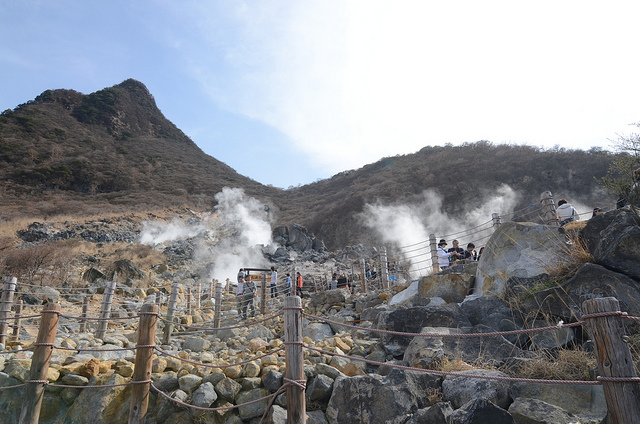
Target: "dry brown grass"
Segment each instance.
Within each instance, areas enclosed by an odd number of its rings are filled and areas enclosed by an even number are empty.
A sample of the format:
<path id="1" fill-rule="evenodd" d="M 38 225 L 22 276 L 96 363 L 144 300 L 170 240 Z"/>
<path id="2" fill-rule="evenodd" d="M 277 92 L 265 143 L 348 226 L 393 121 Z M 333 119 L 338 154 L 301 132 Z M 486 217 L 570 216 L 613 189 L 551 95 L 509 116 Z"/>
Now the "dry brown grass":
<path id="1" fill-rule="evenodd" d="M 567 244 L 564 245 L 562 249 L 567 259 L 548 266 L 546 270 L 554 284 L 559 284 L 574 276 L 580 267 L 586 263 L 594 262 L 593 256 L 589 252 L 584 240 L 575 235 L 569 235 Z M 565 226 L 566 227 L 574 223 L 570 223 Z M 575 224 L 582 224 L 579 222 Z"/>
<path id="2" fill-rule="evenodd" d="M 517 368 L 513 371 L 516 377 L 529 378 L 559 380 L 590 380 L 590 370 L 597 366 L 595 355 L 591 352 L 587 352 L 580 349 L 560 349 L 555 356 L 546 352 L 540 352 L 539 356 L 529 361 L 524 362 Z"/>

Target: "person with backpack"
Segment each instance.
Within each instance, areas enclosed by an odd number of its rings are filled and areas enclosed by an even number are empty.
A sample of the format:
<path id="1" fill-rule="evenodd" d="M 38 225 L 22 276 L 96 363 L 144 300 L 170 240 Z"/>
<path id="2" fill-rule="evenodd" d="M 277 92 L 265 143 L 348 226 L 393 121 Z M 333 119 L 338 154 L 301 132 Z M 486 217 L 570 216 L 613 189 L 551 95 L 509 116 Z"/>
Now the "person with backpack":
<path id="1" fill-rule="evenodd" d="M 256 290 L 255 284 L 249 277 L 244 284 L 243 298 L 242 315 L 242 319 L 247 319 L 247 308 L 249 307 L 251 311 L 251 317 L 255 317 L 255 308 L 253 302 L 255 296 Z"/>

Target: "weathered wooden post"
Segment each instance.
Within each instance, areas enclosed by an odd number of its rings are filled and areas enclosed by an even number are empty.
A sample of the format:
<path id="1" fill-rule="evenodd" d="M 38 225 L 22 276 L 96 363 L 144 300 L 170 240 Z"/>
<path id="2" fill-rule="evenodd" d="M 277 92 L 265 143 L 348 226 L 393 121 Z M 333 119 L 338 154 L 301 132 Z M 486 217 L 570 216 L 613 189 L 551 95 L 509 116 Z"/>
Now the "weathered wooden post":
<path id="1" fill-rule="evenodd" d="M 5 344 L 8 336 L 8 324 L 12 306 L 17 281 L 17 277 L 5 277 L 2 293 L 0 300 L 0 343 Z"/>
<path id="2" fill-rule="evenodd" d="M 216 285 L 215 296 L 215 306 L 214 327 L 219 329 L 220 325 L 220 320 L 222 301 L 222 287 L 221 283 L 217 283 Z"/>
<path id="3" fill-rule="evenodd" d="M 158 309 L 158 313 L 161 313 L 162 295 L 163 297 L 162 291 L 158 290 L 156 290 L 155 295 L 156 296 L 155 301 L 156 306 L 157 304 Z"/>
<path id="4" fill-rule="evenodd" d="M 81 316 L 82 319 L 80 323 L 80 327 L 79 330 L 81 333 L 86 332 L 87 328 L 87 323 L 88 311 L 89 303 L 91 295 L 85 295 L 83 299 L 83 304 Z"/>
<path id="5" fill-rule="evenodd" d="M 201 291 L 202 287 L 201 286 L 201 282 L 199 282 L 196 284 L 195 295 L 195 307 L 196 311 L 200 311 L 201 307 Z"/>
<path id="6" fill-rule="evenodd" d="M 361 262 L 362 273 L 361 282 L 362 290 L 365 295 L 367 292 L 367 286 L 366 269 L 366 265 L 364 257 L 363 259 L 362 257 Z"/>
<path id="7" fill-rule="evenodd" d="M 170 297 L 168 305 L 167 316 L 166 320 L 168 321 L 164 327 L 163 332 L 163 344 L 169 344 L 171 338 L 171 334 L 173 327 L 173 323 L 179 290 L 179 283 L 175 282 L 172 285 Z"/>
<path id="8" fill-rule="evenodd" d="M 136 352 L 131 394 L 130 409 L 128 424 L 144 424 L 148 407 L 150 383 L 152 368 L 155 339 L 158 317 L 158 307 L 154 304 L 143 304 L 140 314 L 141 315 L 138 330 Z"/>
<path id="9" fill-rule="evenodd" d="M 607 378 L 632 378 L 637 377 L 634 367 L 633 359 L 626 339 L 624 322 L 622 317 L 614 314 L 607 316 L 590 318 L 588 315 L 620 311 L 618 300 L 612 297 L 592 299 L 585 301 L 582 306 L 585 322 L 594 344 L 598 363 L 599 373 L 602 378 L 604 393 L 609 415 L 609 423 L 614 424 L 640 424 L 640 385 L 636 382 L 623 382 L 607 380 Z"/>
<path id="10" fill-rule="evenodd" d="M 303 348 L 302 315 L 302 302 L 300 296 L 290 296 L 285 298 L 284 315 L 284 319 L 286 366 L 286 377 L 290 380 L 298 382 L 305 382 Z M 287 423 L 306 424 L 306 418 L 305 389 L 294 385 L 288 385 L 286 389 L 287 409 Z"/>
<path id="11" fill-rule="evenodd" d="M 191 288 L 188 288 L 187 291 L 187 314 L 188 316 L 192 316 L 193 311 L 192 308 L 192 293 Z"/>
<path id="12" fill-rule="evenodd" d="M 97 327 L 96 335 L 95 337 L 102 340 L 105 337 L 110 316 L 111 309 L 113 297 L 115 291 L 116 285 L 116 281 L 108 281 L 103 294 L 103 299 Z"/>
<path id="13" fill-rule="evenodd" d="M 553 197 L 552 193 L 550 191 L 546 191 L 541 194 L 540 202 L 541 202 L 543 206 L 543 210 L 544 218 L 546 225 L 560 226 L 559 221 L 557 216 L 555 203 Z"/>
<path id="14" fill-rule="evenodd" d="M 49 303 L 43 306 L 40 324 L 31 362 L 29 377 L 30 382 L 26 385 L 20 417 L 19 424 L 38 424 L 41 406 L 44 395 L 44 383 L 47 379 L 49 364 L 52 354 L 61 308 L 60 304 L 54 303 Z"/>
<path id="15" fill-rule="evenodd" d="M 16 342 L 19 338 L 19 332 L 21 323 L 21 319 L 20 317 L 22 310 L 22 300 L 18 300 L 15 305 L 15 309 L 14 326 L 13 328 L 11 340 Z"/>
<path id="16" fill-rule="evenodd" d="M 492 213 L 492 224 L 494 231 L 501 225 L 501 216 L 497 213 Z"/>
<path id="17" fill-rule="evenodd" d="M 381 260 L 382 282 L 382 288 L 388 290 L 389 286 L 388 263 L 386 246 L 383 246 L 381 250 Z"/>
<path id="18" fill-rule="evenodd" d="M 431 256 L 432 268 L 434 272 L 438 272 L 440 271 L 439 266 L 437 247 L 435 234 L 429 234 L 429 241 Z"/>
<path id="19" fill-rule="evenodd" d="M 266 306 L 267 298 L 267 292 L 266 288 L 267 284 L 267 276 L 266 272 L 262 273 L 261 295 L 262 296 L 260 310 L 261 315 L 265 315 L 267 310 L 267 304 Z"/>

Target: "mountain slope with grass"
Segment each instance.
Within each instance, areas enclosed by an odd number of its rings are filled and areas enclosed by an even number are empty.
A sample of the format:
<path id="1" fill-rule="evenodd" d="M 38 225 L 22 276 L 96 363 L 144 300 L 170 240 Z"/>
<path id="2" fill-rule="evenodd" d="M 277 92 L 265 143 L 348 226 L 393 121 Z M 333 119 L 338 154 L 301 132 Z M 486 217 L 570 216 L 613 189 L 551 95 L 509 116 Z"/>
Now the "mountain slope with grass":
<path id="1" fill-rule="evenodd" d="M 557 149 L 547 150 L 529 146 L 497 145 L 484 141 L 460 145 L 428 146 L 415 153 L 385 158 L 356 170 L 344 171 L 330 178 L 287 190 L 266 186 L 240 174 L 224 163 L 206 154 L 178 128 L 163 116 L 152 96 L 141 82 L 130 79 L 116 85 L 87 95 L 71 90 L 47 90 L 33 100 L 0 114 L 0 213 L 3 218 L 31 217 L 35 220 L 67 215 L 92 215 L 186 207 L 203 210 L 216 205 L 215 195 L 224 187 L 240 188 L 275 210 L 279 225 L 301 224 L 309 228 L 332 249 L 361 242 L 372 244 L 381 242 L 375 232 L 363 224 L 363 214 L 369 205 L 407 205 L 419 209 L 426 203 L 437 203 L 441 211 L 464 225 L 465 213 L 499 195 L 506 185 L 516 195 L 515 210 L 538 204 L 541 192 L 549 190 L 556 196 L 591 207 L 613 205 L 614 198 L 599 186 L 596 179 L 604 176 L 615 155 L 596 147 L 588 151 Z"/>

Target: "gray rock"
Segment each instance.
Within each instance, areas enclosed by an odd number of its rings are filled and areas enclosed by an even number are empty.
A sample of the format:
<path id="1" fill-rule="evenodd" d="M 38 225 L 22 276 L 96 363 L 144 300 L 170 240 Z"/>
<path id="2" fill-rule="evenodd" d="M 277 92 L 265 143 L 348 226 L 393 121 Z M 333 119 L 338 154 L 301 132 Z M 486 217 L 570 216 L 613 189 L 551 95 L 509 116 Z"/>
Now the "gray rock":
<path id="1" fill-rule="evenodd" d="M 531 277 L 547 272 L 547 268 L 561 261 L 569 255 L 564 234 L 558 227 L 525 223 L 507 222 L 498 227 L 487 243 L 477 269 L 474 293 L 479 294 L 502 296 L 506 293 L 507 277 Z"/>
<path id="2" fill-rule="evenodd" d="M 240 418 L 244 421 L 249 420 L 249 419 L 262 416 L 262 415 L 269 404 L 269 399 L 264 399 L 264 400 L 239 407 L 238 409 Z M 238 394 L 236 402 L 238 404 L 243 404 L 249 402 L 268 396 L 269 392 L 263 388 L 257 388 L 246 392 L 242 392 Z"/>
<path id="3" fill-rule="evenodd" d="M 583 264 L 574 276 L 557 287 L 536 292 L 530 300 L 523 302 L 522 307 L 527 311 L 547 314 L 569 322 L 578 321 L 582 315 L 582 303 L 587 299 L 613 296 L 619 300 L 621 310 L 635 316 L 640 315 L 640 288 L 634 280 L 624 275 L 608 270 L 602 266 L 590 263 Z"/>
<path id="4" fill-rule="evenodd" d="M 472 289 L 475 277 L 465 273 L 455 273 L 439 274 L 440 273 L 424 276 L 419 280 L 418 291 L 418 295 L 425 298 L 438 297 L 442 298 L 448 303 L 454 302 L 457 303 L 462 302 Z"/>
<path id="5" fill-rule="evenodd" d="M 200 385 L 202 381 L 202 377 L 192 374 L 188 374 L 178 378 L 178 382 L 180 389 L 188 393 L 192 392 L 196 388 Z"/>
<path id="6" fill-rule="evenodd" d="M 327 401 L 331 396 L 334 380 L 328 376 L 323 374 L 319 374 L 311 381 L 307 388 L 306 392 L 306 396 L 308 396 L 309 400 L 323 401 Z"/>
<path id="7" fill-rule="evenodd" d="M 337 289 L 333 290 L 328 290 L 315 293 L 311 293 L 311 300 L 309 303 L 309 307 L 315 309 L 319 308 L 320 306 L 327 305 L 327 306 L 340 305 L 346 303 L 348 298 L 350 297 L 350 292 L 346 289 Z"/>
<path id="8" fill-rule="evenodd" d="M 283 377 L 283 373 L 270 369 L 263 375 L 262 382 L 265 388 L 271 392 L 277 391 L 282 385 Z"/>
<path id="9" fill-rule="evenodd" d="M 439 402 L 439 403 L 424 409 L 419 410 L 408 419 L 405 424 L 450 424 L 452 419 L 453 409 L 450 402 Z"/>
<path id="10" fill-rule="evenodd" d="M 476 399 L 470 401 L 452 413 L 451 424 L 516 424 L 512 416 L 505 410 L 495 405 L 486 399 Z"/>
<path id="11" fill-rule="evenodd" d="M 329 377 L 334 380 L 339 377 L 341 376 L 343 377 L 347 377 L 343 373 L 336 368 L 332 366 L 325 364 L 321 363 L 317 363 L 315 367 L 317 374 L 323 374 Z"/>
<path id="12" fill-rule="evenodd" d="M 577 418 L 558 407 L 536 399 L 520 398 L 516 398 L 513 403 L 509 406 L 508 412 L 512 415 L 516 423 L 539 424 L 568 424 L 578 422 Z"/>
<path id="13" fill-rule="evenodd" d="M 226 377 L 221 380 L 215 385 L 215 390 L 219 396 L 223 399 L 233 402 L 238 394 L 242 388 L 241 384 L 230 378 Z"/>
<path id="14" fill-rule="evenodd" d="M 401 332 L 419 333 L 423 327 L 471 327 L 471 323 L 461 312 L 460 307 L 456 304 L 445 304 L 447 305 L 415 307 L 380 313 L 378 320 L 377 328 L 380 329 Z M 405 350 L 413 338 L 404 336 L 383 334 L 381 340 L 387 352 L 395 357 L 399 357 L 403 355 Z"/>
<path id="15" fill-rule="evenodd" d="M 428 401 L 424 395 L 428 388 L 436 387 L 439 383 L 439 377 L 427 373 L 404 371 L 394 369 L 386 377 L 374 374 L 346 378 L 340 377 L 334 382 L 334 388 L 326 412 L 326 419 L 332 424 L 352 422 L 385 423 L 392 421 L 396 416 L 415 412 L 428 406 Z"/>
<path id="16" fill-rule="evenodd" d="M 207 382 L 200 385 L 194 392 L 192 396 L 192 404 L 196 406 L 207 408 L 217 399 L 217 395 L 212 384 Z"/>
<path id="17" fill-rule="evenodd" d="M 526 398 L 535 399 L 558 407 L 570 414 L 588 419 L 602 420 L 607 415 L 607 409 L 602 386 L 570 385 L 556 385 L 515 382 L 511 388 L 511 395 L 513 399 L 522 398 Z"/>
<path id="18" fill-rule="evenodd" d="M 303 327 L 303 336 L 308 337 L 315 341 L 322 340 L 329 337 L 333 337 L 334 333 L 330 325 L 325 323 L 311 323 Z"/>
<path id="19" fill-rule="evenodd" d="M 282 407 L 278 405 L 273 405 L 271 408 L 269 424 L 287 424 L 287 410 Z"/>
<path id="20" fill-rule="evenodd" d="M 451 402 L 452 406 L 457 409 L 468 402 L 474 399 L 486 399 L 490 401 L 494 404 L 504 409 L 508 407 L 511 401 L 509 393 L 509 384 L 504 381 L 456 376 L 447 376 L 442 383 L 442 390 L 445 401 Z M 461 371 L 457 374 L 507 377 L 507 375 L 498 371 L 475 369 L 473 370 Z"/>
<path id="21" fill-rule="evenodd" d="M 316 411 L 308 411 L 307 414 L 307 419 L 306 423 L 309 424 L 328 424 L 328 422 L 323 411 L 319 410 L 314 410 Z"/>
<path id="22" fill-rule="evenodd" d="M 184 342 L 182 348 L 186 350 L 187 349 L 193 352 L 201 352 L 208 349 L 211 345 L 209 341 L 203 338 L 199 337 L 187 337 Z"/>

